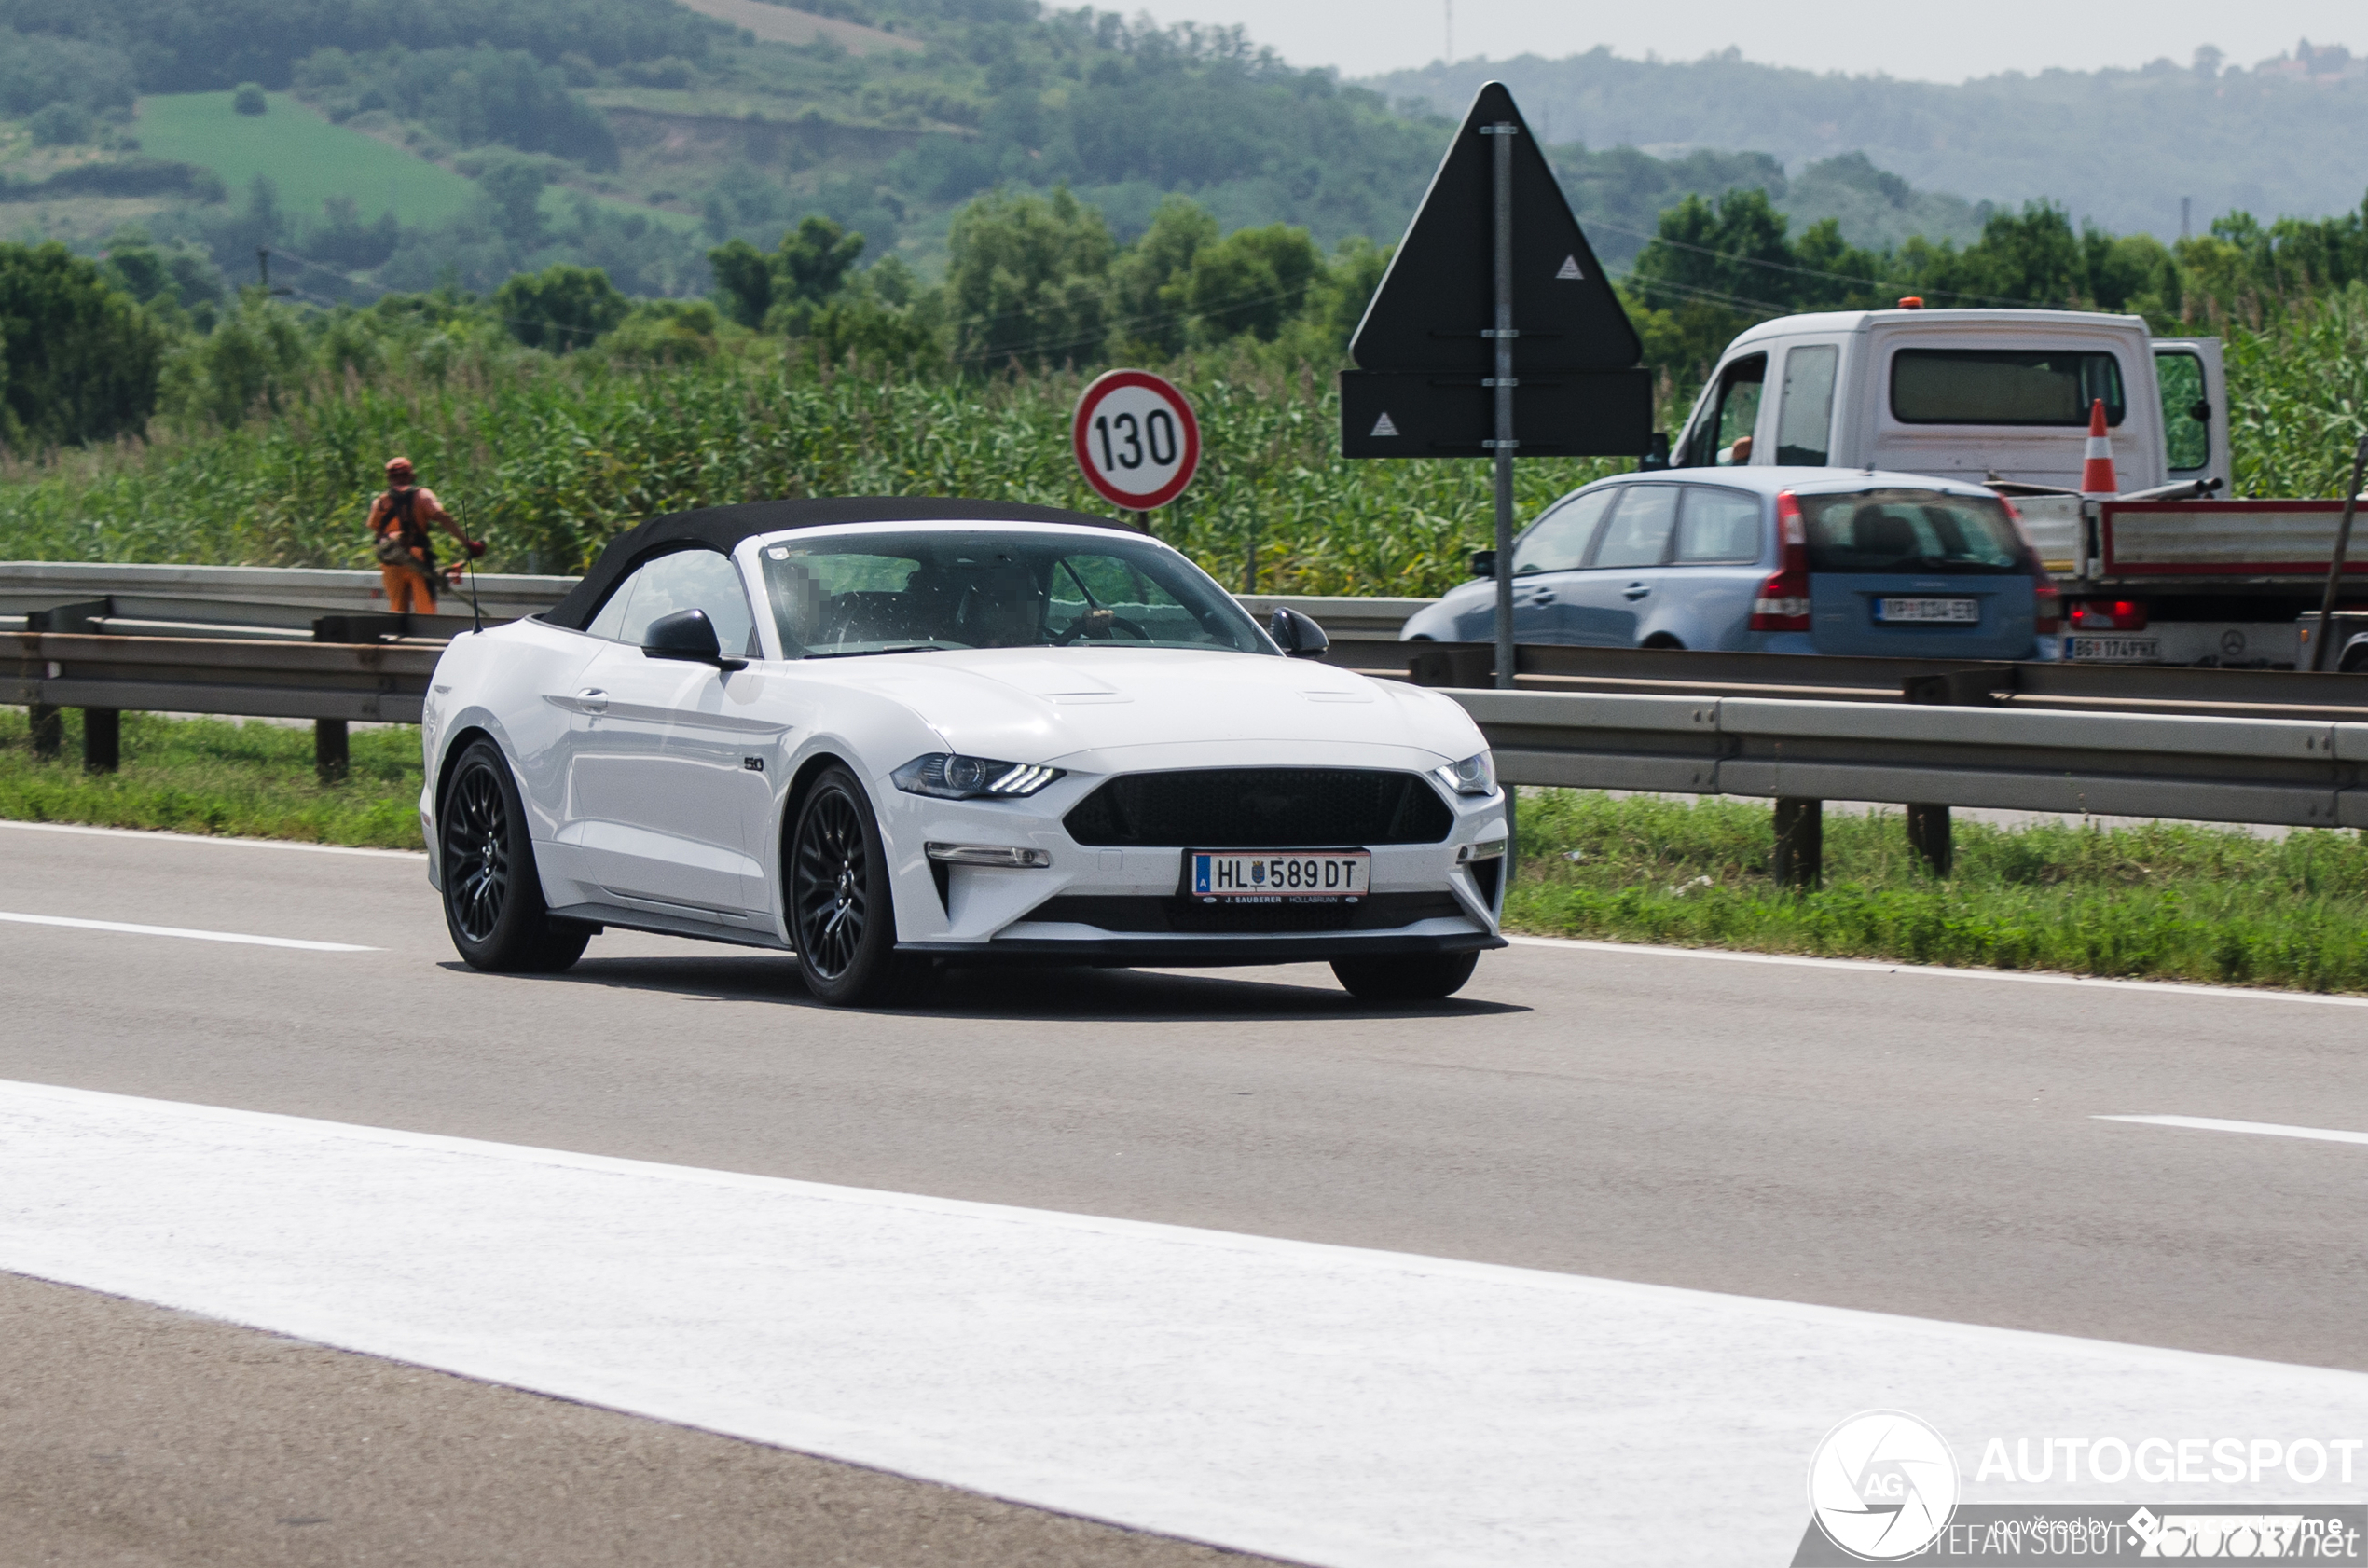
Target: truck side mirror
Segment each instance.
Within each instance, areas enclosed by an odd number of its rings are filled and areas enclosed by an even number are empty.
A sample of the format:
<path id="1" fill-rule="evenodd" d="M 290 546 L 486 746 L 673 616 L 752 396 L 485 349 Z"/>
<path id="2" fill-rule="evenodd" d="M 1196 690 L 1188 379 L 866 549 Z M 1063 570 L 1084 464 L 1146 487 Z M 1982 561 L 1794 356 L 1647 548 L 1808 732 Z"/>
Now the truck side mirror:
<path id="1" fill-rule="evenodd" d="M 1640 472 L 1655 472 L 1671 468 L 1671 442 L 1667 432 L 1654 432 L 1650 439 L 1647 450 L 1641 458 L 1639 466 Z"/>
<path id="2" fill-rule="evenodd" d="M 1474 578 L 1494 578 L 1496 573 L 1497 552 L 1493 549 L 1481 549 L 1472 553 L 1469 563 L 1470 575 Z"/>

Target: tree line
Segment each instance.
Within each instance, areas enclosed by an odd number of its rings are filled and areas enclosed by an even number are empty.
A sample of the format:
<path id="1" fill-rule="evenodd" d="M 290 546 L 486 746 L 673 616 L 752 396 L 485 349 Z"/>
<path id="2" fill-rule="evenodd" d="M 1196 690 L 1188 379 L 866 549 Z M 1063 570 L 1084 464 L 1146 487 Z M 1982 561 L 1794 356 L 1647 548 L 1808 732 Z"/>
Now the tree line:
<path id="1" fill-rule="evenodd" d="M 1386 267 L 1388 251 L 1362 238 L 1325 250 L 1303 228 L 1276 224 L 1231 230 L 1189 197 L 1167 197 L 1132 243 L 1118 242 L 1102 213 L 1071 193 L 992 190 L 954 214 L 943 280 L 928 282 L 894 254 L 869 263 L 866 236 L 810 213 L 766 247 L 734 238 L 706 254 L 713 286 L 705 299 L 632 297 L 603 268 L 561 261 L 517 272 L 484 295 L 447 286 L 325 307 L 229 287 L 201 246 L 123 232 L 97 260 L 76 257 L 62 245 L 0 245 L 0 443 L 20 453 L 145 433 L 152 419 L 225 428 L 276 412 L 286 391 L 320 375 L 371 378 L 395 361 L 430 371 L 473 353 L 595 354 L 620 365 L 669 364 L 723 354 L 786 353 L 814 366 L 860 364 L 909 378 L 961 380 L 1119 363 L 1158 364 L 1220 349 L 1273 367 L 1329 376 Z M 1619 283 L 1668 401 L 1689 395 L 1727 341 L 1752 322 L 1796 311 L 1887 307 L 1912 294 L 1933 308 L 1993 305 L 2134 312 L 2166 331 L 2261 332 L 2332 296 L 2368 306 L 2368 208 L 2327 219 L 2261 221 L 2239 212 L 2177 243 L 2075 227 L 2048 203 L 1992 214 L 1971 243 L 1916 240 L 1880 252 L 1850 246 L 1830 219 L 1795 234 L 1758 188 L 1675 203 Z M 541 181 L 524 165 L 490 219 L 526 234 L 540 223 Z"/>

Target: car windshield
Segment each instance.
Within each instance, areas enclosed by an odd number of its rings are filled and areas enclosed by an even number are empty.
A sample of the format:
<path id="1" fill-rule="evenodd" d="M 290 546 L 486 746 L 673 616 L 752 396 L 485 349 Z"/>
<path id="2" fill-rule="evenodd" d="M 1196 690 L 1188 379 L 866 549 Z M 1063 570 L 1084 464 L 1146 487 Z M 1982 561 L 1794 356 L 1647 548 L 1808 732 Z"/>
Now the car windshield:
<path id="1" fill-rule="evenodd" d="M 1823 573 L 2017 574 L 2031 570 L 2018 532 L 2001 501 L 1915 489 L 1890 488 L 1852 493 L 1797 497 L 1806 521 L 1810 571 Z"/>
<path id="2" fill-rule="evenodd" d="M 786 657 L 830 657 L 949 649 L 1058 646 L 1203 648 L 1251 653 L 1273 653 L 1246 612 L 1199 569 L 1150 543 L 1114 532 L 1107 537 L 984 529 L 794 534 L 764 542 L 757 550 L 770 606 Z"/>

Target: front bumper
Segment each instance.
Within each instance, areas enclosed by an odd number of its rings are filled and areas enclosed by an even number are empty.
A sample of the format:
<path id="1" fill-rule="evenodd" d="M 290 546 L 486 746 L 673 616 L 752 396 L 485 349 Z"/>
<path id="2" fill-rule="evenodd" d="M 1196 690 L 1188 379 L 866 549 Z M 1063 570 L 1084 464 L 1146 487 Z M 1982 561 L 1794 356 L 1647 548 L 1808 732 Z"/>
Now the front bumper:
<path id="1" fill-rule="evenodd" d="M 1064 816 L 1108 774 L 1098 773 L 1064 778 L 1041 796 L 1021 801 L 936 801 L 883 789 L 874 798 L 894 875 L 900 952 L 932 955 L 957 964 L 1043 963 L 1209 966 L 1328 960 L 1337 957 L 1480 951 L 1504 945 L 1497 933 L 1502 860 L 1458 863 L 1462 850 L 1505 835 L 1505 796 L 1446 796 L 1453 824 L 1439 842 L 1275 846 L 1288 847 L 1368 847 L 1372 858 L 1370 890 L 1356 910 L 1298 911 L 1271 922 L 1246 913 L 1238 925 L 1183 898 L 1183 849 L 1081 845 L 1065 831 Z M 925 853 L 929 842 L 1024 847 L 1036 860 L 1028 867 L 932 863 Z"/>
<path id="2" fill-rule="evenodd" d="M 1305 934 L 1247 933 L 1221 936 L 1114 936 L 1105 933 L 1055 937 L 1006 937 L 988 942 L 899 942 L 897 951 L 939 956 L 957 966 L 1083 965 L 1106 967 L 1228 967 L 1328 961 L 1337 958 L 1462 953 L 1493 950 L 1509 945 L 1502 936 L 1467 926 L 1463 929 Z"/>

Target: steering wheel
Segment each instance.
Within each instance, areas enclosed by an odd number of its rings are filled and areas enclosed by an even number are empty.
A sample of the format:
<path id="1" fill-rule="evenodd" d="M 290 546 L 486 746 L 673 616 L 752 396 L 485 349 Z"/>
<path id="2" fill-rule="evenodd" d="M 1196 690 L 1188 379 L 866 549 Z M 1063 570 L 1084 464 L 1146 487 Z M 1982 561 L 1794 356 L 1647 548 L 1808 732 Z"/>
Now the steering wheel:
<path id="1" fill-rule="evenodd" d="M 1107 640 L 1116 631 L 1122 631 L 1131 637 L 1145 641 L 1152 640 L 1148 630 L 1136 623 L 1106 609 L 1094 609 L 1081 613 L 1067 628 L 1052 640 L 1052 646 L 1066 646 L 1081 636 L 1089 635 Z"/>

